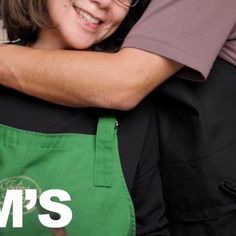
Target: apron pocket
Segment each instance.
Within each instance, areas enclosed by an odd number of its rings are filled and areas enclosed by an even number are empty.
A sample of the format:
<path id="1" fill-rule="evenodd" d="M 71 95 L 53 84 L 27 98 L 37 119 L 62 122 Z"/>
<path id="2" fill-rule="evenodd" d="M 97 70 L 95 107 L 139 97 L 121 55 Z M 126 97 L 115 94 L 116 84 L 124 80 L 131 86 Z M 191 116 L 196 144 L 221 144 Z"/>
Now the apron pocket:
<path id="1" fill-rule="evenodd" d="M 184 163 L 172 165 L 163 165 L 162 168 L 163 193 L 167 209 L 167 216 L 172 220 L 193 221 L 191 222 L 203 221 L 217 218 L 227 213 L 236 209 L 236 173 L 235 169 L 236 165 L 236 143 L 232 143 L 219 151 L 205 158 L 196 160 L 192 160 Z"/>

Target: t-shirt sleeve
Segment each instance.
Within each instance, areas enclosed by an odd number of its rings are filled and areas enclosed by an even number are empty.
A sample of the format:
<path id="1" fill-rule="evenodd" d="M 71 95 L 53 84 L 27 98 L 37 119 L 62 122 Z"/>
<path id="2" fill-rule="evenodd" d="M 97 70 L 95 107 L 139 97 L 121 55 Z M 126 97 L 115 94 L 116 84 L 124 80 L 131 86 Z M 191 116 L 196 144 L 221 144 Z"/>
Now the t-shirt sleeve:
<path id="1" fill-rule="evenodd" d="M 178 62 L 194 70 L 206 78 L 216 58 L 234 26 L 236 18 L 236 0 L 231 0 L 152 0 L 152 1 L 142 17 L 130 32 L 124 42 L 122 47 L 131 47 L 140 49 L 151 52 Z"/>

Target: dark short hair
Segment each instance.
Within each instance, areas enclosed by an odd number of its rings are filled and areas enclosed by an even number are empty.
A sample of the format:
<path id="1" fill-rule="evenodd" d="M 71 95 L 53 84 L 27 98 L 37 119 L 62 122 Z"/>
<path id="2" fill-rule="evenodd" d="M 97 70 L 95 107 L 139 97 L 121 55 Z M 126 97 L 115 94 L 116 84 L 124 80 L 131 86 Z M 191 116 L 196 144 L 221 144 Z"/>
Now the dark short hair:
<path id="1" fill-rule="evenodd" d="M 3 20 L 3 24 L 7 31 L 8 36 L 9 40 L 14 40 L 20 38 L 24 43 L 31 42 L 35 42 L 38 37 L 39 30 L 44 27 L 53 27 L 47 9 L 47 0 L 0 0 L 1 7 L 0 10 L 1 19 Z M 140 17 L 148 5 L 151 0 L 142 0 L 133 8 L 131 8 L 127 16 L 119 28 L 110 38 L 98 45 L 101 50 L 112 50 L 119 47 L 127 33 Z"/>

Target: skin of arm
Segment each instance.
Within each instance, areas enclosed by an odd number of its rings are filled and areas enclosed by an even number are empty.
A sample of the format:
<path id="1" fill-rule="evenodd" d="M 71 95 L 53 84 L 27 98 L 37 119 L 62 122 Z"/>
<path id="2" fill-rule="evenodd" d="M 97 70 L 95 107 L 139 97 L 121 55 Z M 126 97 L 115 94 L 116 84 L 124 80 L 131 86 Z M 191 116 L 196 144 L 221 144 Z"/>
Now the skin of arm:
<path id="1" fill-rule="evenodd" d="M 129 110 L 136 106 L 145 96 L 175 73 L 182 68 L 182 65 L 166 58 L 142 50 L 131 48 L 125 48 L 116 53 L 108 53 L 84 51 L 64 50 L 51 50 L 33 49 L 25 47 L 13 45 L 5 45 L 0 48 L 0 83 L 5 86 L 9 87 L 39 98 L 62 105 L 80 107 L 99 107 L 123 110 Z"/>

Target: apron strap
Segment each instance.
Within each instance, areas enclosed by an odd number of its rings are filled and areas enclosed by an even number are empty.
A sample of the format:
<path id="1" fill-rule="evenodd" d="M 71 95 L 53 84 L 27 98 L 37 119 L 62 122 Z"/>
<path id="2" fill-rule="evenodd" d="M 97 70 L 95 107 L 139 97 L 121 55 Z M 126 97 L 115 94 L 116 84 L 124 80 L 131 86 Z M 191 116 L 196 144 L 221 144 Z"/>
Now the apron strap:
<path id="1" fill-rule="evenodd" d="M 113 117 L 101 117 L 98 122 L 96 138 L 95 159 L 94 186 L 101 187 L 111 187 L 112 185 L 112 173 L 113 165 L 112 161 L 113 161 L 115 138 L 115 129 L 116 119 Z"/>

